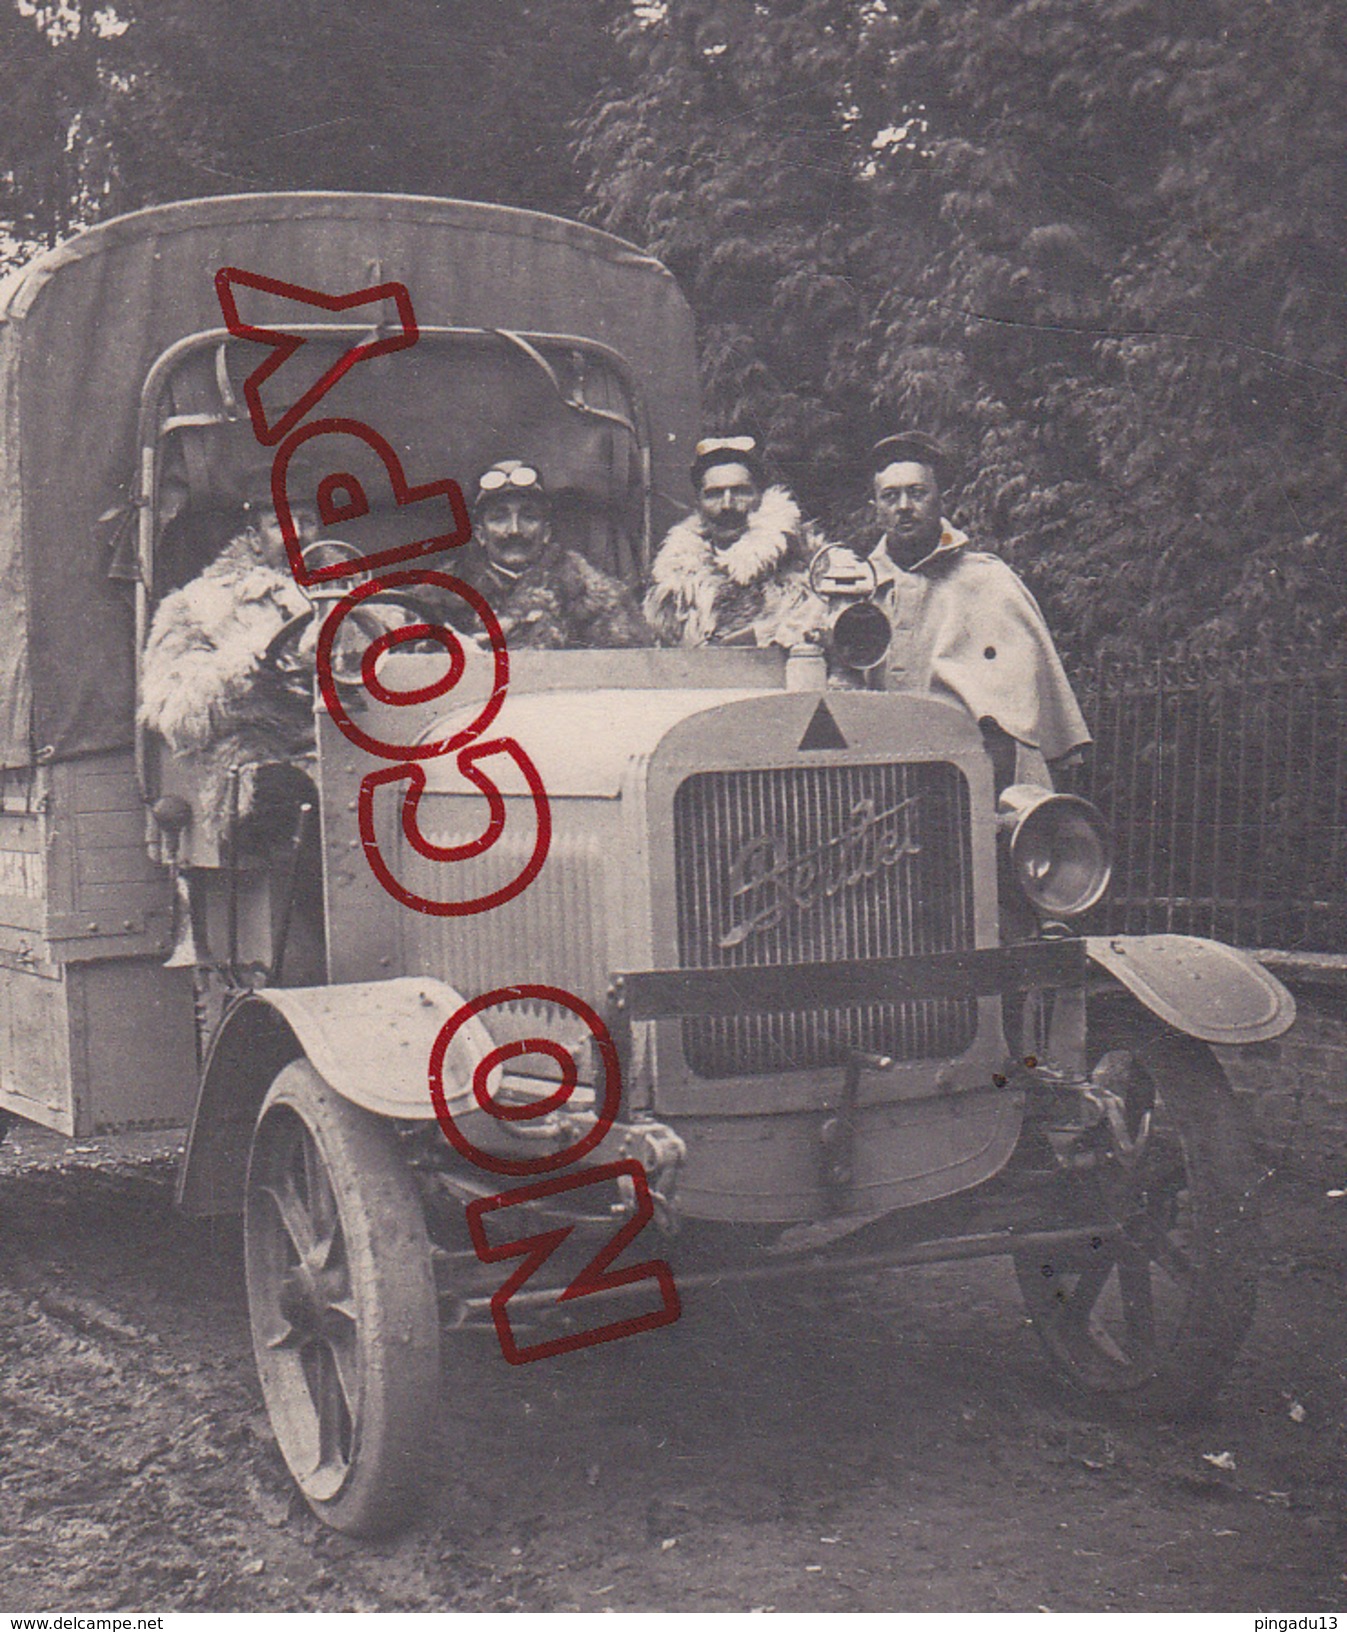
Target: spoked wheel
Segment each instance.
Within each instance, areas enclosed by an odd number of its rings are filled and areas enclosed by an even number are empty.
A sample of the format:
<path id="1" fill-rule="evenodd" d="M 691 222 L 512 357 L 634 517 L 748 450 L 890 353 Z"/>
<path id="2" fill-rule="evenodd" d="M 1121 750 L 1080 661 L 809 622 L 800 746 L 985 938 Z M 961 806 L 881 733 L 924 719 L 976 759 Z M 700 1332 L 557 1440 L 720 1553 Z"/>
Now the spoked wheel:
<path id="1" fill-rule="evenodd" d="M 1081 1246 L 1016 1257 L 1016 1271 L 1029 1314 L 1055 1373 L 1074 1389 L 1132 1412 L 1177 1415 L 1210 1401 L 1234 1360 L 1254 1313 L 1260 1242 L 1252 1158 L 1222 1071 L 1208 1049 L 1186 1039 L 1168 1038 L 1141 1056 L 1113 1053 L 1100 1080 L 1118 1084 L 1113 1125 L 1097 1129 L 1094 1162 L 1071 1179 L 1070 1218 L 1096 1221 L 1104 1228 Z"/>
<path id="2" fill-rule="evenodd" d="M 434 1420 L 439 1374 L 439 1330 L 429 1242 L 416 1189 L 387 1124 L 339 1097 L 305 1059 L 284 1068 L 266 1096 L 253 1138 L 245 1200 L 245 1255 L 253 1343 L 265 1400 L 283 1457 L 312 1509 L 327 1525 L 362 1536 L 389 1531 L 406 1518 L 422 1492 L 428 1424 Z"/>

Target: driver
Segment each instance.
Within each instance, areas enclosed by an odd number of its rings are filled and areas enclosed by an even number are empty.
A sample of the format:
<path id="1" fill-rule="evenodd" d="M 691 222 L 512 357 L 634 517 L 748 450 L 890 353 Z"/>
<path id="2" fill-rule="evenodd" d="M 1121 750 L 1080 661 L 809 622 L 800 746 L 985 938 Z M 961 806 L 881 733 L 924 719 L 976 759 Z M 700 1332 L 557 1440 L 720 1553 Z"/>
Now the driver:
<path id="1" fill-rule="evenodd" d="M 479 478 L 473 507 L 474 542 L 451 570 L 480 591 L 496 614 L 509 647 L 543 649 L 644 647 L 654 645 L 654 636 L 627 587 L 596 568 L 583 555 L 554 542 L 552 505 L 538 466 L 514 457 L 496 461 Z M 454 608 L 449 616 L 456 624 L 462 615 Z"/>
<path id="2" fill-rule="evenodd" d="M 239 769 L 239 814 L 247 818 L 256 805 L 258 762 L 293 761 L 313 748 L 311 674 L 288 674 L 264 660 L 272 639 L 294 619 L 311 611 L 311 603 L 294 581 L 276 512 L 268 499 L 249 506 L 249 520 L 196 579 L 165 596 L 155 611 L 144 652 L 139 719 L 160 735 L 174 753 L 200 764 L 202 813 L 216 837 L 224 836 L 230 816 L 230 772 Z M 298 506 L 293 515 L 303 546 L 314 541 L 318 532 L 315 513 Z"/>

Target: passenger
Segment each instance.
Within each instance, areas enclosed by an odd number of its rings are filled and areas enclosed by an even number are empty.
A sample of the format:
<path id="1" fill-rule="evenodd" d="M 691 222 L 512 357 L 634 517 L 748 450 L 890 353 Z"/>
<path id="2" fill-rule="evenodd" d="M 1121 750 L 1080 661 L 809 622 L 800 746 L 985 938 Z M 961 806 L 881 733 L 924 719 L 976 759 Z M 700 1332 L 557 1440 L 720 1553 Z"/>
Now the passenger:
<path id="1" fill-rule="evenodd" d="M 279 521 L 269 500 L 259 503 L 253 517 L 199 576 L 163 599 L 154 613 L 142 663 L 140 721 L 162 737 L 173 753 L 198 763 L 202 771 L 201 800 L 205 821 L 216 838 L 225 836 L 229 824 L 231 771 L 239 769 L 239 814 L 250 817 L 256 802 L 258 762 L 293 762 L 313 749 L 312 654 L 288 671 L 265 659 L 273 639 L 289 622 L 311 610 L 311 603 L 294 582 Z M 302 544 L 316 538 L 316 519 L 309 511 L 295 511 Z"/>
<path id="2" fill-rule="evenodd" d="M 495 613 L 510 649 L 625 648 L 654 645 L 654 636 L 629 589 L 591 564 L 581 553 L 553 543 L 551 502 L 537 466 L 512 457 L 495 462 L 479 478 L 473 509 L 475 541 L 458 557 L 451 557 L 447 570 L 477 588 Z M 465 620 L 460 602 L 445 613 L 449 621 L 462 628 Z"/>
<path id="3" fill-rule="evenodd" d="M 643 608 L 663 645 L 695 647 L 711 644 L 792 645 L 822 623 L 824 610 L 809 588 L 807 570 L 811 558 L 824 541 L 802 517 L 798 505 L 783 486 L 768 485 L 755 440 L 749 436 L 710 437 L 697 444 L 691 472 L 697 510 L 669 530 L 657 554 Z"/>
<path id="4" fill-rule="evenodd" d="M 983 726 L 999 781 L 1049 781 L 1045 762 L 1059 761 L 1091 739 L 1038 604 L 1011 568 L 995 555 L 972 549 L 968 537 L 942 517 L 942 490 L 948 482 L 949 458 L 937 442 L 922 433 L 909 432 L 885 438 L 873 449 L 871 513 L 877 538 L 868 540 L 868 559 L 878 578 L 877 600 L 889 617 L 893 637 L 886 661 L 888 688 L 927 691 L 957 698 Z"/>

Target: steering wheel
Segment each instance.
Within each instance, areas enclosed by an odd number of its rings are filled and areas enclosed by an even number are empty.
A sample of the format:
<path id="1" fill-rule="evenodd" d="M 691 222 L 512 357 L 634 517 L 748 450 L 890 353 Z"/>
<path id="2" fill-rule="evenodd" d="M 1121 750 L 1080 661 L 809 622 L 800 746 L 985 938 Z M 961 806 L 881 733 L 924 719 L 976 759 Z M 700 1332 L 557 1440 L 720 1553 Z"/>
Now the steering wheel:
<path id="1" fill-rule="evenodd" d="M 310 667 L 300 652 L 300 639 L 314 619 L 316 609 L 310 608 L 287 619 L 269 641 L 259 658 L 260 665 L 275 672 L 282 680 L 289 680 L 306 674 Z"/>
<path id="2" fill-rule="evenodd" d="M 361 684 L 361 660 L 372 642 L 395 629 L 428 622 L 425 611 L 407 591 L 392 588 L 366 597 L 343 618 L 331 655 L 332 676 L 340 683 Z M 326 617 L 327 605 L 341 598 L 355 586 L 369 581 L 369 572 L 359 572 L 334 580 L 320 580 L 318 585 L 304 591 L 313 604 L 308 609 L 286 620 L 269 641 L 259 661 L 283 680 L 308 682 L 313 672 L 313 655 L 301 651 L 301 643 L 315 616 Z M 309 544 L 303 551 L 304 565 L 312 570 L 361 559 L 362 551 L 340 539 L 322 539 Z M 409 643 L 404 650 L 440 651 L 439 640 Z"/>
<path id="3" fill-rule="evenodd" d="M 299 648 L 300 640 L 315 616 L 316 604 L 324 597 L 312 593 L 306 586 L 300 586 L 302 592 L 315 604 L 305 611 L 288 618 L 271 638 L 259 659 L 261 665 L 275 672 L 284 680 L 306 678 L 310 667 Z M 338 538 L 324 538 L 312 542 L 303 548 L 301 557 L 305 567 L 311 571 L 360 559 L 361 552 L 354 546 Z M 350 582 L 363 582 L 368 574 L 352 574 Z M 342 593 L 348 585 L 343 579 Z"/>
<path id="4" fill-rule="evenodd" d="M 359 683 L 361 658 L 368 645 L 379 636 L 397 628 L 428 622 L 425 612 L 411 596 L 392 589 L 369 597 L 344 618 L 332 654 L 332 673 L 339 682 Z M 312 675 L 313 657 L 302 652 L 300 642 L 321 608 L 316 605 L 286 620 L 271 638 L 260 657 L 260 663 L 286 680 Z M 406 645 L 405 650 L 439 651 L 439 642 L 419 641 Z"/>

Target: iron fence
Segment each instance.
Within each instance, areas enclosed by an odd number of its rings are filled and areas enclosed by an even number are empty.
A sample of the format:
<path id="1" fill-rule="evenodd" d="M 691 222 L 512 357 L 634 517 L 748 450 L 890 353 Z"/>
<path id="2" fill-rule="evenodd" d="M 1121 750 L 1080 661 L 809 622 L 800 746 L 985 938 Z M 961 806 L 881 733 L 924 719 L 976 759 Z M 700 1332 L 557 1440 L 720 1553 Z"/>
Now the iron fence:
<path id="1" fill-rule="evenodd" d="M 1105 933 L 1175 932 L 1208 935 L 1237 945 L 1323 952 L 1347 952 L 1347 664 L 1296 671 L 1230 654 L 1219 660 L 1100 665 L 1077 689 L 1097 742 L 1082 765 L 1062 785 L 1093 800 L 1109 819 L 1115 846 L 1114 884 L 1091 926 Z"/>

